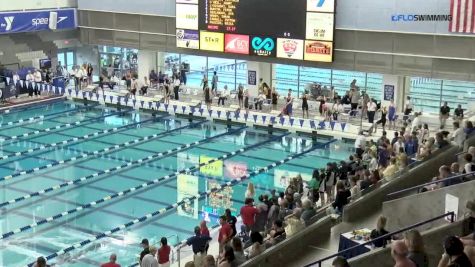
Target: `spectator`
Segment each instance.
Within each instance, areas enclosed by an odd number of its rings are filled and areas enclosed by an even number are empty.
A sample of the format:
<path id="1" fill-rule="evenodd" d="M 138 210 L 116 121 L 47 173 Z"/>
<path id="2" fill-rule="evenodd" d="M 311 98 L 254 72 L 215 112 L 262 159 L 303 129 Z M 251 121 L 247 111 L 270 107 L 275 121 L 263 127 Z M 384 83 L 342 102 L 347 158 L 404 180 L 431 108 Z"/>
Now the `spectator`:
<path id="1" fill-rule="evenodd" d="M 266 232 L 269 232 L 271 228 L 274 221 L 278 219 L 280 207 L 279 206 L 277 197 L 274 197 L 271 199 L 272 205 L 269 210 L 268 215 L 266 227 Z"/>
<path id="2" fill-rule="evenodd" d="M 157 251 L 156 247 L 152 246 L 150 246 L 149 249 L 149 254 L 145 255 L 142 260 L 140 266 L 141 267 L 158 267 L 158 262 L 155 255 L 156 255 Z"/>
<path id="3" fill-rule="evenodd" d="M 186 262 L 184 266 L 187 267 L 195 267 L 196 266 L 194 262 L 192 261 L 188 262 Z M 199 267 L 198 265 L 197 267 Z"/>
<path id="4" fill-rule="evenodd" d="M 302 206 L 303 210 L 301 215 L 301 219 L 307 227 L 309 225 L 310 221 L 316 214 L 316 212 L 312 205 L 312 202 L 308 199 L 304 199 L 302 203 Z"/>
<path id="5" fill-rule="evenodd" d="M 467 136 L 469 136 L 474 133 L 475 129 L 472 122 L 470 120 L 466 120 L 465 123 L 464 132 L 465 132 Z"/>
<path id="6" fill-rule="evenodd" d="M 368 170 L 372 171 L 377 170 L 378 170 L 378 162 L 376 153 L 372 151 L 370 154 L 370 160 L 368 164 Z"/>
<path id="7" fill-rule="evenodd" d="M 111 254 L 109 258 L 109 262 L 102 264 L 101 267 L 121 267 L 120 265 L 116 263 L 117 259 L 117 258 L 116 254 Z"/>
<path id="8" fill-rule="evenodd" d="M 226 215 L 225 217 L 224 215 L 220 217 L 220 221 L 219 222 L 221 226 L 218 237 L 219 246 L 219 250 L 220 254 L 222 252 L 224 247 L 232 238 L 233 231 L 231 227 L 227 222 L 226 219 Z"/>
<path id="9" fill-rule="evenodd" d="M 285 221 L 286 225 L 285 230 L 286 237 L 289 237 L 294 235 L 298 232 L 305 228 L 305 224 L 301 221 L 301 209 L 293 209 L 293 214 L 287 217 Z"/>
<path id="10" fill-rule="evenodd" d="M 395 262 L 395 267 L 416 267 L 416 266 L 411 260 L 407 258 L 408 254 L 409 254 L 408 249 L 403 241 L 396 241 L 392 244 L 391 255 Z"/>
<path id="11" fill-rule="evenodd" d="M 407 165 L 408 161 L 408 157 L 406 153 L 405 152 L 403 147 L 400 147 L 399 150 L 399 152 L 396 157 L 397 161 L 397 165 L 399 169 L 404 169 Z"/>
<path id="12" fill-rule="evenodd" d="M 441 107 L 440 108 L 439 118 L 440 122 L 440 129 L 444 129 L 445 127 L 446 121 L 449 117 L 450 113 L 450 108 L 447 103 L 448 102 L 444 102 L 443 106 Z"/>
<path id="13" fill-rule="evenodd" d="M 216 262 L 213 256 L 211 255 L 207 255 L 205 258 L 204 256 L 203 265 L 202 267 L 216 267 Z"/>
<path id="14" fill-rule="evenodd" d="M 460 128 L 460 125 L 458 121 L 454 121 L 456 122 L 453 122 L 454 131 L 452 132 L 451 139 L 452 140 L 454 145 L 456 145 L 460 147 L 463 147 L 463 144 L 466 138 L 466 135 L 462 128 Z"/>
<path id="15" fill-rule="evenodd" d="M 243 224 L 245 228 L 245 232 L 248 233 L 253 229 L 255 222 L 256 216 L 259 212 L 259 211 L 253 204 L 253 199 L 251 198 L 246 198 L 244 207 L 241 207 L 240 214 L 242 218 Z"/>
<path id="16" fill-rule="evenodd" d="M 261 254 L 265 249 L 265 248 L 263 245 L 263 239 L 262 235 L 258 232 L 252 232 L 250 236 L 251 242 L 252 243 L 251 248 L 249 254 L 249 258 L 252 258 Z"/>
<path id="17" fill-rule="evenodd" d="M 414 118 L 411 124 L 411 125 L 410 131 L 413 132 L 411 131 L 416 131 L 419 126 L 421 125 L 421 121 L 419 116 L 421 115 L 421 114 L 417 112 L 414 114 Z"/>
<path id="18" fill-rule="evenodd" d="M 141 243 L 143 249 L 141 253 L 140 254 L 139 264 L 141 267 L 141 262 L 144 256 L 150 253 L 149 247 L 149 243 L 148 239 L 143 239 Z"/>
<path id="19" fill-rule="evenodd" d="M 233 232 L 231 236 L 232 237 L 234 237 L 237 233 L 236 222 L 237 224 L 237 218 L 234 216 L 232 214 L 230 209 L 226 209 L 225 212 L 226 219 L 227 223 L 231 226 Z"/>
<path id="20" fill-rule="evenodd" d="M 191 246 L 192 246 L 192 250 L 194 254 L 194 261 L 197 262 L 201 262 L 204 255 L 205 255 L 208 242 L 212 239 L 208 236 L 202 236 L 200 227 L 196 226 L 194 230 L 195 236 L 193 236 L 187 239 L 186 243 L 186 245 Z"/>
<path id="21" fill-rule="evenodd" d="M 378 219 L 376 229 L 372 230 L 370 237 L 372 240 L 388 234 L 389 232 L 385 230 L 387 219 L 386 217 L 382 216 L 381 215 Z M 381 247 L 385 247 L 390 237 L 384 237 L 386 238 L 379 239 L 373 242 L 374 246 L 379 248 Z"/>
<path id="22" fill-rule="evenodd" d="M 228 245 L 227 244 L 224 248 L 224 251 L 221 253 L 219 262 L 218 267 L 227 267 L 236 266 L 235 259 L 234 251 L 232 247 Z"/>
<path id="23" fill-rule="evenodd" d="M 361 195 L 360 185 L 359 187 L 358 182 L 359 181 L 358 177 L 354 176 L 350 179 L 350 187 L 351 185 L 350 191 L 351 195 L 351 199 L 354 200 L 358 199 Z"/>
<path id="24" fill-rule="evenodd" d="M 429 267 L 429 262 L 428 257 L 425 251 L 424 244 L 421 234 L 417 230 L 413 229 L 408 231 L 404 235 L 404 242 L 408 249 L 408 257 L 411 261 L 415 263 L 416 267 Z"/>
<path id="25" fill-rule="evenodd" d="M 273 245 L 274 245 L 279 242 L 285 238 L 285 230 L 283 227 L 283 223 L 282 221 L 278 219 L 279 220 L 274 221 L 272 228 L 272 229 L 269 234 L 269 237 L 268 244 Z"/>
<path id="26" fill-rule="evenodd" d="M 460 166 L 457 162 L 453 162 L 455 163 L 452 163 L 450 167 L 452 175 L 459 175 L 461 174 L 460 170 Z"/>
<path id="27" fill-rule="evenodd" d="M 394 175 L 399 169 L 396 158 L 392 158 L 391 157 L 389 166 L 387 166 L 383 172 L 383 177 L 386 181 L 390 181 L 395 178 Z"/>
<path id="28" fill-rule="evenodd" d="M 325 186 L 325 190 L 327 198 L 327 203 L 333 202 L 334 198 L 334 193 L 335 185 L 337 180 L 336 173 L 336 169 L 332 163 L 327 163 L 326 168 Z"/>
<path id="29" fill-rule="evenodd" d="M 255 195 L 255 188 L 253 183 L 251 182 L 249 182 L 245 193 L 245 198 L 249 198 L 254 199 Z"/>
<path id="30" fill-rule="evenodd" d="M 168 267 L 170 266 L 169 255 L 170 257 L 171 248 L 167 243 L 167 239 L 166 237 L 162 237 L 160 243 L 161 243 L 161 247 L 158 250 L 157 256 L 158 258 L 158 262 L 160 266 L 161 267 Z"/>
<path id="31" fill-rule="evenodd" d="M 332 267 L 350 267 L 349 263 L 347 261 L 344 257 L 338 256 L 333 260 L 332 265 Z"/>
<path id="32" fill-rule="evenodd" d="M 265 230 L 266 225 L 268 216 L 268 207 L 266 203 L 265 202 L 264 195 L 260 195 L 258 199 L 259 199 L 260 204 L 256 207 L 258 211 L 258 212 L 255 216 L 255 223 L 253 229 L 253 231 L 264 232 Z"/>
<path id="33" fill-rule="evenodd" d="M 289 203 L 287 199 L 283 199 L 285 200 L 282 200 L 280 205 L 278 219 L 280 220 L 284 220 L 286 216 L 290 215 L 292 212 L 291 208 L 290 210 L 289 207 Z"/>
<path id="34" fill-rule="evenodd" d="M 399 139 L 399 134 L 396 130 L 394 133 L 394 136 L 392 140 L 391 141 L 391 146 L 395 146 L 394 145 Z"/>
<path id="35" fill-rule="evenodd" d="M 388 150 L 388 146 L 385 144 L 381 144 L 383 145 L 379 147 L 378 158 L 378 163 L 379 167 L 385 168 L 388 164 L 388 161 L 390 157 L 390 154 Z"/>
<path id="36" fill-rule="evenodd" d="M 417 138 L 417 132 L 414 131 L 408 140 L 406 140 L 405 145 L 405 151 L 407 155 L 414 155 L 417 153 L 418 149 L 419 142 Z"/>
<path id="37" fill-rule="evenodd" d="M 468 153 L 464 155 L 464 159 L 466 163 L 464 166 L 463 174 L 464 173 L 470 173 L 475 172 L 475 164 L 471 161 L 473 161 L 473 158 L 471 154 Z"/>
<path id="38" fill-rule="evenodd" d="M 313 173 L 312 174 L 312 179 L 307 183 L 308 193 L 309 198 L 315 203 L 319 200 L 319 196 L 320 178 L 320 174 L 318 170 L 319 169 L 314 169 Z"/>
<path id="39" fill-rule="evenodd" d="M 235 259 L 235 264 L 238 266 L 242 264 L 246 261 L 246 257 L 244 253 L 243 246 L 240 238 L 236 237 L 235 236 L 232 240 L 232 247 L 234 251 Z"/>
<path id="40" fill-rule="evenodd" d="M 445 253 L 442 256 L 439 262 L 438 267 L 471 267 L 472 265 L 468 257 L 464 252 L 464 246 L 461 240 L 454 236 L 450 236 L 445 239 L 444 246 Z"/>
<path id="41" fill-rule="evenodd" d="M 205 220 L 202 220 L 200 223 L 200 234 L 203 236 L 208 236 L 209 238 L 210 234 L 209 229 L 208 230 L 207 224 Z"/>
<path id="42" fill-rule="evenodd" d="M 462 107 L 460 103 L 454 111 L 454 120 L 458 121 L 462 121 L 464 117 L 464 109 L 463 111 Z"/>
<path id="43" fill-rule="evenodd" d="M 348 205 L 348 198 L 351 197 L 351 193 L 345 188 L 344 184 L 340 181 L 338 181 L 336 185 L 336 189 L 337 191 L 335 200 L 332 205 L 333 208 L 337 214 L 341 214 L 343 212 L 343 208 L 347 203 Z"/>
<path id="44" fill-rule="evenodd" d="M 442 132 L 438 132 L 437 134 L 436 132 L 435 140 L 437 144 L 437 148 L 441 149 L 442 148 L 448 145 L 449 145 L 448 141 L 444 139 L 444 136 Z"/>

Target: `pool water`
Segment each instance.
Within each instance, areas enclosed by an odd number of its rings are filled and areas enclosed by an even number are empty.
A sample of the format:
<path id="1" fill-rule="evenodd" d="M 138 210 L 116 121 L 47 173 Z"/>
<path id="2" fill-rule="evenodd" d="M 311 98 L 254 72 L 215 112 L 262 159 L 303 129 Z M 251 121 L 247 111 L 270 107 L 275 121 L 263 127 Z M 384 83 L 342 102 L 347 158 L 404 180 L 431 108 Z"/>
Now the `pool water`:
<path id="1" fill-rule="evenodd" d="M 310 178 L 314 168 L 320 168 L 330 161 L 346 159 L 349 153 L 348 145 L 339 141 L 321 138 L 314 142 L 309 138 L 278 132 L 270 133 L 241 125 L 228 126 L 203 120 L 190 121 L 165 114 L 153 115 L 132 110 L 121 113 L 114 109 L 101 106 L 89 106 L 67 101 L 60 102 L 17 110 L 0 115 L 0 140 L 0 186 L 0 231 L 3 237 L 0 243 L 0 266 L 24 266 L 32 262 L 39 256 L 46 256 L 150 213 L 239 177 L 296 153 L 309 150 L 309 152 L 282 165 L 200 199 L 139 223 L 50 260 L 62 266 L 97 266 L 106 261 L 111 253 L 116 253 L 122 266 L 128 266 L 136 262 L 141 238 L 148 238 L 152 244 L 157 244 L 161 237 L 168 237 L 170 243 L 176 244 L 193 234 L 193 229 L 202 219 L 209 220 L 209 226 L 217 225 L 217 218 L 227 207 L 237 214 L 242 206 L 247 185 L 250 180 L 256 185 L 256 196 L 272 189 L 283 190 L 289 178 L 301 173 L 304 179 Z M 149 186 L 109 199 L 111 195 L 168 175 L 169 179 L 161 180 Z M 234 151 L 238 152 L 222 160 L 207 164 L 208 161 Z M 71 213 L 65 212 L 89 203 L 95 203 L 88 207 Z M 17 122 L 41 115 L 45 117 L 36 121 Z M 173 176 L 176 171 L 192 168 L 186 173 Z M 37 226 L 27 226 L 44 219 L 49 220 Z M 191 169 L 201 163 L 205 165 L 195 170 Z M 95 205 L 101 198 L 106 200 Z"/>

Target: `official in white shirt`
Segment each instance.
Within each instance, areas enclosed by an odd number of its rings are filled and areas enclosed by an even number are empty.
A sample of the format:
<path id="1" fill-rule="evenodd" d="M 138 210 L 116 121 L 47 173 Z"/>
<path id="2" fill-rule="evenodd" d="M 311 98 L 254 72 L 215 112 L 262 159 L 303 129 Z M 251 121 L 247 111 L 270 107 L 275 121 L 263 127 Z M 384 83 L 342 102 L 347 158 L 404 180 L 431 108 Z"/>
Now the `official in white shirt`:
<path id="1" fill-rule="evenodd" d="M 28 74 L 26 76 L 26 87 L 28 91 L 29 96 L 32 97 L 33 95 L 34 89 L 33 85 L 34 81 L 34 75 L 30 72 L 32 71 L 28 71 Z"/>
<path id="2" fill-rule="evenodd" d="M 361 160 L 362 155 L 364 152 L 366 144 L 366 138 L 364 135 L 363 131 L 360 131 L 355 141 L 354 148 L 355 146 L 356 153 Z"/>
<path id="3" fill-rule="evenodd" d="M 42 74 L 41 74 L 40 70 L 37 69 L 34 74 L 34 81 L 35 83 L 34 88 L 34 92 L 36 96 L 40 95 L 41 91 L 42 78 Z"/>
<path id="4" fill-rule="evenodd" d="M 374 119 L 377 108 L 377 105 L 371 97 L 369 101 L 367 104 L 368 122 L 372 124 L 374 123 Z"/>
<path id="5" fill-rule="evenodd" d="M 174 98 L 175 100 L 179 100 L 179 88 L 181 84 L 181 82 L 178 75 L 175 75 L 173 84 L 174 86 Z"/>
<path id="6" fill-rule="evenodd" d="M 78 66 L 76 66 L 76 68 L 74 72 L 75 82 L 75 90 L 80 90 L 81 88 L 81 84 L 84 74 L 82 69 Z"/>

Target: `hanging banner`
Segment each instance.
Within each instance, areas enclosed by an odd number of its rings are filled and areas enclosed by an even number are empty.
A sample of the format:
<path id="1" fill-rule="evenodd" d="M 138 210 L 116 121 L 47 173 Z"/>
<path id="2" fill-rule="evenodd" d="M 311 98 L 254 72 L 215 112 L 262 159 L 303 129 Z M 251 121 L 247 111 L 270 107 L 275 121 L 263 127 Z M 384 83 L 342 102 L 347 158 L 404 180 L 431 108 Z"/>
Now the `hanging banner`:
<path id="1" fill-rule="evenodd" d="M 0 13 L 0 34 L 6 34 L 22 32 L 30 32 L 50 30 L 60 30 L 73 29 L 77 28 L 76 9 L 57 9 L 53 10 L 28 11 L 24 12 L 8 12 Z"/>

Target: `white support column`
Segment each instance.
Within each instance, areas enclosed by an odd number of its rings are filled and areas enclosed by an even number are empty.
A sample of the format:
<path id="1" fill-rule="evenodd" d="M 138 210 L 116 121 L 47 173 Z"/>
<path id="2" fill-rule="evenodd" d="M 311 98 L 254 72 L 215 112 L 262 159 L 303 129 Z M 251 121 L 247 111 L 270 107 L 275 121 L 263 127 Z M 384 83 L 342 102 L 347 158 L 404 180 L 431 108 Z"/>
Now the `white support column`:
<path id="1" fill-rule="evenodd" d="M 138 72 L 139 80 L 143 80 L 143 77 L 148 76 L 151 70 L 155 70 L 157 65 L 157 52 L 144 50 L 139 50 L 138 55 Z"/>
<path id="2" fill-rule="evenodd" d="M 259 81 L 262 77 L 264 83 L 265 81 L 270 87 L 271 81 L 271 67 L 270 63 L 260 62 L 248 61 L 247 64 L 248 74 L 250 70 L 251 71 L 256 71 L 256 84 L 254 85 L 247 84 L 247 88 L 249 91 L 249 95 L 252 96 L 258 96 L 258 91 Z"/>

